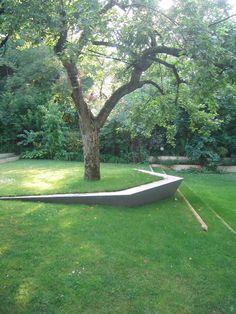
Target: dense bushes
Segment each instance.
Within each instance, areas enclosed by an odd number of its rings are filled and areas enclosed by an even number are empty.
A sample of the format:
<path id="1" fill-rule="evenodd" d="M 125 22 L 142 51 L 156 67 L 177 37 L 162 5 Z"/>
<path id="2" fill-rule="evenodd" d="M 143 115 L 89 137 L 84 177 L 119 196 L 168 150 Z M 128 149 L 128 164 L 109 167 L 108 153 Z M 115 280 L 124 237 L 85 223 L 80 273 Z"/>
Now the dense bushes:
<path id="1" fill-rule="evenodd" d="M 47 158 L 50 159 L 73 160 L 82 160 L 82 145 L 78 131 L 72 129 L 67 125 L 63 119 L 63 114 L 60 112 L 58 103 L 50 103 L 47 108 L 43 107 L 41 108 L 42 112 L 42 125 L 40 131 L 27 130 L 23 130 L 25 131 L 17 136 L 21 140 L 16 144 L 20 146 L 22 151 L 21 156 L 22 158 L 37 159 Z"/>

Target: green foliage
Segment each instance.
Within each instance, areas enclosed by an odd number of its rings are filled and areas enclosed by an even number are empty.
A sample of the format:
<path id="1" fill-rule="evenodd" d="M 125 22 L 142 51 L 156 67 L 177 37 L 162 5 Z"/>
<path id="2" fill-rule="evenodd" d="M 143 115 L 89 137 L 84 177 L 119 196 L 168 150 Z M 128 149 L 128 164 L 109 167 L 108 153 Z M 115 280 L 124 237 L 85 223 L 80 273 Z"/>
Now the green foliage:
<path id="1" fill-rule="evenodd" d="M 43 158 L 66 160 L 81 160 L 82 147 L 82 143 L 79 137 L 78 132 L 74 132 L 69 129 L 66 125 L 63 119 L 63 115 L 59 109 L 58 103 L 52 103 L 47 107 L 42 107 L 42 118 L 43 122 L 42 124 L 41 131 L 26 130 L 21 134 L 17 136 L 21 139 L 18 143 L 19 146 L 25 146 L 26 148 L 22 154 L 22 158 L 31 159 L 45 159 Z"/>
<path id="2" fill-rule="evenodd" d="M 45 106 L 50 100 L 54 93 L 54 89 L 59 73 L 58 64 L 54 59 L 52 62 L 52 55 L 49 49 L 45 47 L 32 48 L 17 51 L 15 46 L 11 44 L 8 49 L 8 53 L 3 60 L 6 64 L 10 59 L 11 65 L 12 73 L 3 78 L 4 87 L 0 94 L 0 116 L 1 146 L 12 145 L 14 150 L 18 150 L 16 144 L 17 140 L 17 136 L 25 130 L 31 130 L 35 132 L 39 132 L 43 122 L 42 120 L 43 114 L 41 108 Z"/>
<path id="3" fill-rule="evenodd" d="M 142 134 L 134 136 L 126 127 L 122 121 L 122 117 L 120 115 L 109 119 L 105 125 L 101 130 L 100 135 L 101 159 L 104 162 L 126 163 L 129 162 L 138 163 L 147 161 L 148 153 L 148 149 L 146 139 Z"/>
<path id="4" fill-rule="evenodd" d="M 3 61 L 10 64 L 13 70 L 10 75 L 5 77 L 0 81 L 4 82 L 2 92 L 0 96 L 1 103 L 0 108 L 1 151 L 13 151 L 22 152 L 22 158 L 38 158 L 71 159 L 81 160 L 81 142 L 78 137 L 78 123 L 76 117 L 75 110 L 71 105 L 68 95 L 68 87 L 64 85 L 66 81 L 61 70 L 49 49 L 43 46 L 39 47 L 20 50 L 16 50 L 10 42 L 7 55 L 3 59 Z"/>
<path id="5" fill-rule="evenodd" d="M 121 1 L 105 14 L 99 14 L 107 1 L 64 1 L 69 36 L 64 53 L 64 60 L 72 61 L 79 66 L 79 72 L 85 100 L 93 111 L 97 113 L 109 96 L 128 79 L 143 50 L 156 46 L 178 49 L 182 52 L 178 57 L 162 54 L 155 55 L 163 61 L 156 61 L 142 75 L 141 80 L 151 80 L 160 86 L 159 90 L 149 85 L 122 98 L 112 118 L 103 128 L 100 136 L 102 160 L 119 162 L 144 161 L 149 154 L 157 154 L 168 153 L 180 155 L 189 154 L 195 160 L 205 164 L 216 164 L 219 157 L 231 156 L 236 154 L 235 53 L 235 21 L 231 19 L 223 19 L 229 15 L 227 1 L 175 1 L 172 7 L 164 12 L 157 1 Z M 2 76 L 0 80 L 0 150 L 18 150 L 30 156 L 39 158 L 82 159 L 82 150 L 76 109 L 71 104 L 70 92 L 62 67 L 54 57 L 51 49 L 55 44 L 63 27 L 61 2 L 24 1 L 6 0 L 0 7 L 5 9 L 0 15 L 0 34 L 10 34 L 10 38 L 0 60 L 0 72 Z M 94 41 L 104 41 L 112 47 L 95 45 Z M 92 100 L 88 97 L 92 94 L 96 97 Z M 19 142 L 19 133 L 24 141 Z M 159 151 L 162 146 L 165 152 Z"/>
<path id="6" fill-rule="evenodd" d="M 45 149 L 34 149 L 32 150 L 23 152 L 21 155 L 21 158 L 26 159 L 47 159 L 48 157 L 48 151 Z"/>
<path id="7" fill-rule="evenodd" d="M 219 164 L 220 158 L 219 154 L 217 154 L 216 149 L 216 140 L 213 138 L 199 138 L 195 137 L 191 142 L 191 144 L 187 144 L 186 147 L 186 153 L 189 158 L 195 162 L 199 162 L 200 164 L 209 168 L 210 169 L 215 169 L 218 164 Z"/>
<path id="8" fill-rule="evenodd" d="M 66 129 L 64 123 L 63 124 L 62 114 L 58 109 L 58 107 L 54 104 L 50 104 L 48 108 L 45 109 L 44 116 L 44 122 L 42 126 L 43 132 L 43 140 L 45 148 L 48 152 L 49 158 L 56 158 L 54 159 L 60 158 L 61 155 L 64 150 L 65 146 L 65 135 Z"/>

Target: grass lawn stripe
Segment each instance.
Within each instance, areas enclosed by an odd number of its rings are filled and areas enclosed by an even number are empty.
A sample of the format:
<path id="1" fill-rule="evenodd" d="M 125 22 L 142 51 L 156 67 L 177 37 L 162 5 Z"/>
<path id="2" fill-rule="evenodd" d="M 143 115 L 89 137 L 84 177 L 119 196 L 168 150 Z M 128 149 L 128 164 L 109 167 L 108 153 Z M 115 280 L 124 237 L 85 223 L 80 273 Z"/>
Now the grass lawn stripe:
<path id="1" fill-rule="evenodd" d="M 187 187 L 195 197 L 197 196 L 205 206 L 206 207 L 220 220 L 223 225 L 225 225 L 225 227 L 233 233 L 236 234 L 236 232 L 220 215 L 216 213 L 214 209 L 208 204 L 206 204 L 206 202 L 198 195 L 196 195 L 192 189 L 185 183 L 185 184 Z"/>
<path id="2" fill-rule="evenodd" d="M 195 207 L 199 205 L 199 209 L 207 204 L 235 230 L 236 230 L 236 196 L 235 192 L 236 180 L 236 174 L 219 174 L 213 173 L 193 174 L 183 173 L 184 180 L 185 184 L 182 185 L 182 190 L 184 191 L 185 195 L 189 194 L 195 203 Z M 191 190 L 186 186 L 187 183 Z M 194 194 L 190 191 L 193 190 Z"/>
<path id="3" fill-rule="evenodd" d="M 204 231 L 208 231 L 208 227 L 207 225 L 202 218 L 197 212 L 187 199 L 184 195 L 180 190 L 179 188 L 178 191 L 179 194 L 183 199 L 194 215 Z"/>
<path id="4" fill-rule="evenodd" d="M 226 195 L 224 189 L 230 189 L 236 178 L 236 174 L 232 174 L 202 173 L 189 173 L 182 171 L 179 172 L 171 170 L 167 173 L 174 175 L 183 176 L 184 180 L 180 188 L 181 191 L 194 206 L 198 213 L 200 213 L 198 208 L 205 209 L 214 214 L 218 221 L 219 221 L 230 231 L 235 234 L 235 228 L 231 225 L 235 219 L 235 214 L 227 215 L 228 220 L 222 217 L 224 214 L 231 213 L 232 209 L 227 206 L 229 202 L 229 196 L 227 196 L 227 202 L 228 203 L 224 204 L 223 200 Z M 218 179 L 222 179 L 223 182 L 221 190 L 217 183 L 217 190 L 218 194 L 217 211 L 213 209 L 213 208 L 210 196 L 214 195 L 214 183 Z M 233 201 L 236 195 L 232 192 L 232 187 L 229 191 L 232 195 L 231 205 L 236 206 L 236 198 L 234 203 Z M 203 211 L 201 213 L 203 216 L 207 213 Z M 209 200 L 205 198 L 209 193 Z M 228 222 L 231 216 L 232 219 L 231 223 Z M 163 168 L 155 168 L 156 171 Z M 221 202 L 219 202 L 219 196 L 221 196 Z M 205 188 L 202 190 L 201 183 Z M 217 212 L 220 208 L 222 213 Z M 207 195 L 206 191 L 210 191 Z M 207 217 L 208 222 L 210 217 Z"/>
<path id="5" fill-rule="evenodd" d="M 180 190 L 180 188 L 178 188 L 177 193 L 179 193 L 179 194 L 187 205 L 190 210 L 191 210 L 193 214 L 196 218 L 198 222 L 199 224 L 200 222 L 201 227 L 204 231 L 208 231 L 208 227 L 207 225 L 199 214 L 191 204 L 189 201 Z M 162 167 L 161 168 L 162 171 L 165 175 L 166 173 Z M 150 167 L 154 173 L 154 171 L 153 169 L 150 164 Z"/>

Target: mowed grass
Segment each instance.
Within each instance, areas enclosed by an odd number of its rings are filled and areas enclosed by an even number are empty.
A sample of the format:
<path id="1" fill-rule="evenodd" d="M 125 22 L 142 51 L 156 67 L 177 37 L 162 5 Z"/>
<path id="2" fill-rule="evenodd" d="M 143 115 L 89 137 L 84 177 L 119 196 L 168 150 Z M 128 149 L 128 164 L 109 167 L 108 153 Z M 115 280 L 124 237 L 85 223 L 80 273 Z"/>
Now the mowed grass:
<path id="1" fill-rule="evenodd" d="M 108 206 L 66 205 L 5 201 L 0 203 L 0 313 L 76 313 L 121 313 L 174 313 L 180 314 L 236 313 L 236 282 L 235 269 L 236 253 L 235 236 L 205 206 L 201 211 L 209 227 L 209 232 L 202 231 L 196 220 L 180 196 L 177 194 L 170 199 L 149 205 L 125 209 Z M 188 174 L 186 181 L 188 185 L 195 181 L 195 174 Z M 222 182 L 223 188 L 227 181 Z"/>
<path id="2" fill-rule="evenodd" d="M 197 209 L 201 212 L 207 211 L 211 211 L 211 216 L 214 212 L 224 219 L 235 231 L 236 229 L 236 173 L 228 173 L 216 174 L 212 173 L 189 174 L 188 173 L 184 174 L 178 173 L 184 177 L 184 183 L 181 188 L 184 195 L 192 201 Z"/>
<path id="3" fill-rule="evenodd" d="M 12 202 L 0 202 L 0 237 L 1 241 L 0 252 L 0 313 L 200 313 L 235 313 L 236 308 L 235 299 L 236 284 L 235 271 L 235 237 L 216 220 L 209 221 L 209 233 L 202 232 L 193 216 L 179 197 L 154 204 L 131 209 L 120 209 L 112 207 L 90 206 L 74 206 Z"/>
<path id="4" fill-rule="evenodd" d="M 0 165 L 0 196 L 31 195 L 58 193 L 89 192 L 112 191 L 120 190 L 152 182 L 158 180 L 158 177 L 151 176 L 134 170 L 138 166 L 132 165 L 102 164 L 101 171 L 102 181 L 99 182 L 95 181 L 91 182 L 83 180 L 83 164 L 76 162 L 51 161 L 47 160 L 42 161 L 36 160 L 20 160 L 20 161 Z"/>
<path id="5" fill-rule="evenodd" d="M 180 189 L 184 195 L 190 202 L 197 211 L 207 219 L 212 216 L 218 215 L 229 225 L 236 231 L 236 173 L 195 173 L 191 173 L 183 171 L 178 172 L 174 171 L 167 171 L 167 173 L 183 177 L 185 179 L 181 185 Z M 159 168 L 156 171 L 162 172 Z"/>

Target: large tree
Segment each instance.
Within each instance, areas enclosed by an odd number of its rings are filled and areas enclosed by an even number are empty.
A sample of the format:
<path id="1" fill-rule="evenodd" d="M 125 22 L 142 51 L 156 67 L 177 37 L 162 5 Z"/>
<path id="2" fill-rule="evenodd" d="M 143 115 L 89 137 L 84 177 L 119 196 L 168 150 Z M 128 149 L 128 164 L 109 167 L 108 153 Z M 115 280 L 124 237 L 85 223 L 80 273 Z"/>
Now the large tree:
<path id="1" fill-rule="evenodd" d="M 5 44 L 5 39 L 21 37 L 31 45 L 38 45 L 43 41 L 54 48 L 54 52 L 63 65 L 68 76 L 68 83 L 71 89 L 71 95 L 79 116 L 79 123 L 83 144 L 85 168 L 84 178 L 88 180 L 100 180 L 99 151 L 99 131 L 103 126 L 113 109 L 123 97 L 147 85 L 154 87 L 161 95 L 166 93 L 163 82 L 163 78 L 160 74 L 163 67 L 172 73 L 176 90 L 175 104 L 177 103 L 180 84 L 185 83 L 185 78 L 189 78 L 189 72 L 195 73 L 194 67 L 203 61 L 222 72 L 231 64 L 230 60 L 231 56 L 220 44 L 219 38 L 227 35 L 228 27 L 221 27 L 219 32 L 219 25 L 227 23 L 230 18 L 225 1 L 199 0 L 175 1 L 175 5 L 167 12 L 158 7 L 159 0 L 70 0 L 50 1 L 28 0 L 22 1 L 6 0 L 1 2 L 2 33 L 4 34 L 1 45 Z M 99 112 L 95 115 L 92 110 L 89 102 L 91 98 L 86 96 L 83 78 L 90 75 L 94 70 L 88 60 L 100 60 L 101 73 L 106 77 L 101 79 L 103 87 L 108 91 Z M 154 71 L 158 64 L 159 71 Z M 182 65 L 186 61 L 187 67 Z"/>

